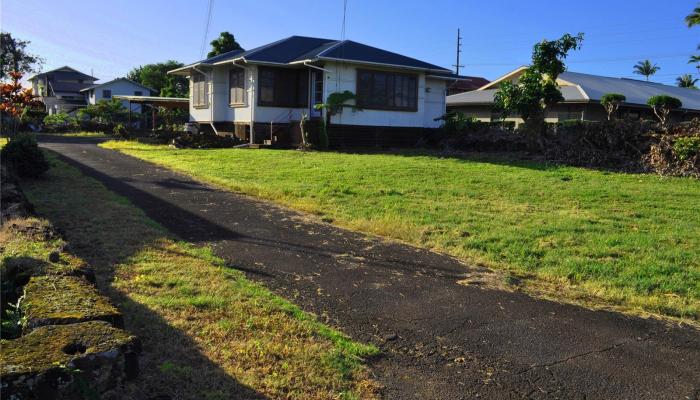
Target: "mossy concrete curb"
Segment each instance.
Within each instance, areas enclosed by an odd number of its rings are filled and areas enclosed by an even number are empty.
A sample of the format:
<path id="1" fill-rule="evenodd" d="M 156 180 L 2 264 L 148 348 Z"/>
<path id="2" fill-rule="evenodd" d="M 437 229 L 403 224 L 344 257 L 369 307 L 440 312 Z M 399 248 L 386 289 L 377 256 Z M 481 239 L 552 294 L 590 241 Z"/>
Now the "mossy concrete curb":
<path id="1" fill-rule="evenodd" d="M 138 356 L 141 351 L 141 342 L 135 337 L 102 321 L 92 321 L 77 324 L 46 326 L 37 328 L 30 333 L 13 340 L 2 340 L 2 364 L 0 389 L 8 399 L 37 399 L 82 398 L 86 392 L 100 394 L 127 380 L 134 378 L 138 375 Z"/>
<path id="2" fill-rule="evenodd" d="M 82 278 L 71 276 L 56 276 L 46 275 L 32 277 L 24 288 L 24 294 L 19 304 L 23 317 L 23 332 L 28 332 L 41 326 L 52 325 L 61 325 L 100 320 L 111 324 L 118 328 L 123 328 L 123 319 L 121 313 L 109 302 L 107 298 L 101 295 L 94 286 Z"/>

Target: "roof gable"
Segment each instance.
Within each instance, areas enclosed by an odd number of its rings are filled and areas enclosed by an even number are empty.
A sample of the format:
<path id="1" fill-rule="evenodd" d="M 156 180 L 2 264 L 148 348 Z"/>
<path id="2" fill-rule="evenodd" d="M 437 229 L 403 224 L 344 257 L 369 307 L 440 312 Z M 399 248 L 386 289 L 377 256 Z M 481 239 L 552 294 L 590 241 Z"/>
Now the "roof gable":
<path id="1" fill-rule="evenodd" d="M 102 83 L 95 84 L 80 90 L 81 92 L 90 90 L 106 86 L 120 81 L 124 81 L 129 83 L 135 86 L 137 86 L 150 92 L 154 92 L 156 91 L 139 83 L 124 77 L 119 77 L 121 78 L 116 78 L 112 80 Z"/>
<path id="2" fill-rule="evenodd" d="M 96 81 L 99 79 L 89 75 L 88 75 L 66 65 L 62 67 L 36 74 L 27 79 L 30 81 L 38 77 L 41 77 L 53 73 L 60 73 L 71 77 L 71 79 L 82 79 L 86 81 Z"/>

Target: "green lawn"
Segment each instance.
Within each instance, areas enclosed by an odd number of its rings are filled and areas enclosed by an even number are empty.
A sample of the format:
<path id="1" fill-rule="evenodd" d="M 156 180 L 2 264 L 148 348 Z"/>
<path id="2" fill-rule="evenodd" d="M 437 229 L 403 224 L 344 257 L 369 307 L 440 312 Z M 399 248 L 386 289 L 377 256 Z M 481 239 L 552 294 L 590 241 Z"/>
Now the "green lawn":
<path id="1" fill-rule="evenodd" d="M 109 191 L 98 182 L 81 174 L 78 170 L 50 156 L 52 167 L 42 179 L 22 181 L 22 187 L 40 215 L 62 231 L 69 246 L 61 258 L 66 267 L 86 262 L 95 270 L 98 285 L 124 313 L 125 328 L 140 337 L 145 348 L 140 360 L 140 377 L 119 387 L 119 392 L 108 398 L 143 399 L 165 394 L 174 399 L 212 399 L 251 398 L 240 387 L 247 387 L 272 399 L 376 399 L 378 386 L 370 377 L 362 359 L 377 354 L 378 348 L 354 341 L 261 286 L 246 279 L 244 275 L 213 255 L 210 249 L 179 241 L 126 200 Z M 18 235 L 4 228 L 0 232 L 0 260 L 21 256 L 45 260 L 51 250 L 63 246 L 63 238 L 50 241 Z M 21 224 L 43 224 L 47 222 L 30 218 Z"/>
<path id="2" fill-rule="evenodd" d="M 349 228 L 397 239 L 449 253 L 467 261 L 507 271 L 504 281 L 522 283 L 522 289 L 549 297 L 637 312 L 647 312 L 700 320 L 700 181 L 647 175 L 612 173 L 577 168 L 483 158 L 455 158 L 426 154 L 349 154 L 330 152 L 303 152 L 287 150 L 256 150 L 236 149 L 186 150 L 121 141 L 102 145 L 171 168 L 228 189 L 264 198 L 319 215 L 325 220 Z"/>

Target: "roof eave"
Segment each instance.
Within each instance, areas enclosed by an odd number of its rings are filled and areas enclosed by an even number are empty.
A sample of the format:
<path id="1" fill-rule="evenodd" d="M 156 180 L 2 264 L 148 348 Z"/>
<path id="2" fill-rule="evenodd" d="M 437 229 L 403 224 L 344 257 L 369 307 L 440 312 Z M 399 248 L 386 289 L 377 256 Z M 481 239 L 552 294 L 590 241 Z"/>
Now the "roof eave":
<path id="1" fill-rule="evenodd" d="M 381 63 L 372 62 L 359 60 L 348 59 L 344 59 L 332 57 L 321 56 L 316 59 L 323 60 L 339 62 L 356 63 L 354 64 L 367 65 L 380 66 L 392 68 L 402 69 L 406 69 L 418 71 L 429 71 L 445 73 L 451 73 L 452 71 L 445 69 L 438 69 L 428 68 L 414 67 L 395 64 Z"/>

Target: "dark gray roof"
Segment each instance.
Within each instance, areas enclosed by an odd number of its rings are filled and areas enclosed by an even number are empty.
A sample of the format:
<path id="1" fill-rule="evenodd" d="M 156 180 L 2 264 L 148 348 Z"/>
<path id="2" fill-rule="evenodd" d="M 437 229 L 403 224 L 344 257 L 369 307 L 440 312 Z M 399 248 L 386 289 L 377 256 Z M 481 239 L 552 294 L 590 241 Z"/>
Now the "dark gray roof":
<path id="1" fill-rule="evenodd" d="M 320 59 L 329 58 L 353 61 L 408 67 L 420 69 L 450 71 L 442 67 L 409 57 L 363 44 L 353 41 L 347 40 L 342 42 L 337 46 L 333 47 L 318 54 L 316 57 Z"/>
<path id="2" fill-rule="evenodd" d="M 313 61 L 327 59 L 337 59 L 352 62 L 374 64 L 440 71 L 444 73 L 451 73 L 450 70 L 419 60 L 349 40 L 341 41 L 328 39 L 298 36 L 291 37 L 246 51 L 235 51 L 227 53 L 191 64 L 187 67 L 199 64 L 212 64 L 235 59 L 242 58 L 250 62 L 285 64 L 304 61 Z"/>
<path id="3" fill-rule="evenodd" d="M 657 95 L 667 95 L 675 97 L 682 101 L 682 109 L 700 110 L 700 90 L 683 88 L 656 83 L 630 79 L 607 77 L 567 71 L 561 74 L 559 78 L 574 85 L 560 87 L 565 102 L 599 102 L 603 95 L 607 93 L 619 93 L 626 96 L 626 104 L 646 106 L 647 100 L 651 97 Z M 451 106 L 475 104 L 489 104 L 493 102 L 493 97 L 497 89 L 487 89 L 456 94 L 447 97 L 447 105 Z"/>
<path id="4" fill-rule="evenodd" d="M 68 66 L 64 66 L 59 68 L 39 73 L 38 73 L 28 78 L 29 82 L 30 81 L 38 77 L 43 77 L 47 75 L 59 75 L 65 79 L 81 79 L 92 82 L 98 80 L 98 78 L 85 74 L 72 68 Z"/>

